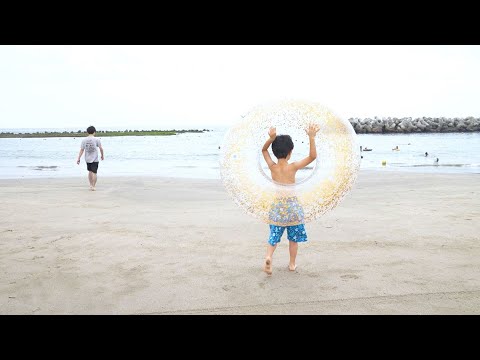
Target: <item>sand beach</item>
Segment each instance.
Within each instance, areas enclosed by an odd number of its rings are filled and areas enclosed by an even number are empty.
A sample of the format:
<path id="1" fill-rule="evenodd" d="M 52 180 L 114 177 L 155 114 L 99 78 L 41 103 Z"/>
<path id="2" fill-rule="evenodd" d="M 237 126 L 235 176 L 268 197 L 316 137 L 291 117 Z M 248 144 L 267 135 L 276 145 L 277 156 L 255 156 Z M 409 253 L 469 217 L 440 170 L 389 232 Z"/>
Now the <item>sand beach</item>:
<path id="1" fill-rule="evenodd" d="M 275 253 L 272 277 L 262 271 L 269 226 L 244 213 L 228 196 L 219 180 L 182 179 L 154 177 L 109 177 L 100 173 L 96 192 L 89 191 L 87 178 L 17 179 L 0 180 L 0 314 L 480 314 L 480 174 L 429 174 L 362 170 L 353 189 L 338 207 L 318 220 L 305 224 L 310 241 L 300 244 L 296 272 L 288 272 L 288 242 L 284 236 Z"/>

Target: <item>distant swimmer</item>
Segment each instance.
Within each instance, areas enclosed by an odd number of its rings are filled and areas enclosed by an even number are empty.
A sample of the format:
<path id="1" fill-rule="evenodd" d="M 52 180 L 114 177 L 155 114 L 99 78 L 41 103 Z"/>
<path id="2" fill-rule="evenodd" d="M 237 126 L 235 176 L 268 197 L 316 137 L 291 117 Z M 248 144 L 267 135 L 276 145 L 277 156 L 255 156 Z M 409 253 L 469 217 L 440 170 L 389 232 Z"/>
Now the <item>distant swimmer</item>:
<path id="1" fill-rule="evenodd" d="M 439 163 L 439 158 L 436 158 L 435 163 L 439 164 L 437 163 Z"/>
<path id="2" fill-rule="evenodd" d="M 429 156 L 428 155 L 428 152 L 425 152 L 425 157 Z"/>
<path id="3" fill-rule="evenodd" d="M 399 151 L 400 150 L 398 146 L 396 146 L 396 147 L 391 150 L 393 151 Z"/>

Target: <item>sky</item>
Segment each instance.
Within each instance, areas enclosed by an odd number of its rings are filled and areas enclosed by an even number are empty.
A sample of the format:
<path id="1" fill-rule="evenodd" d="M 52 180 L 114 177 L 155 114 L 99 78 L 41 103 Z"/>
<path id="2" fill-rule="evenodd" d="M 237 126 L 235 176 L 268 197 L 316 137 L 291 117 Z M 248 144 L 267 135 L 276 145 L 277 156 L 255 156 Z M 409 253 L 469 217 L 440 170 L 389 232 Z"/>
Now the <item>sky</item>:
<path id="1" fill-rule="evenodd" d="M 480 117 L 480 46 L 396 45 L 155 45 L 148 46 L 58 45 L 17 46 L 0 45 L 0 128 L 85 128 L 91 124 L 100 129 L 116 128 L 137 129 L 207 128 L 211 126 L 230 126 L 255 106 L 285 100 L 301 100 L 321 103 L 343 118 L 360 117 Z"/>

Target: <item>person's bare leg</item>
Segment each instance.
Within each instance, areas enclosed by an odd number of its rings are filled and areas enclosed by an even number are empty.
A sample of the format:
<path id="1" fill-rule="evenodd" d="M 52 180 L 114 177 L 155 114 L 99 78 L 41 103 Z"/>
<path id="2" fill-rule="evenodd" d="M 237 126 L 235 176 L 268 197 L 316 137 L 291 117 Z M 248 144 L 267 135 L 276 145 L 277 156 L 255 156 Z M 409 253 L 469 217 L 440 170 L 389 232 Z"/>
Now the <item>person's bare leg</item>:
<path id="1" fill-rule="evenodd" d="M 90 188 L 91 191 L 93 188 L 93 177 L 92 179 L 93 172 L 89 171 L 88 174 L 88 176 Z"/>
<path id="2" fill-rule="evenodd" d="M 293 241 L 289 241 L 289 251 L 290 255 L 289 270 L 291 271 L 295 271 L 296 269 L 296 264 L 295 264 L 298 248 L 298 243 Z"/>
<path id="3" fill-rule="evenodd" d="M 97 175 L 96 173 L 92 173 L 92 184 L 93 190 L 95 190 L 95 186 L 97 181 Z"/>
<path id="4" fill-rule="evenodd" d="M 265 260 L 264 271 L 269 275 L 273 274 L 272 273 L 272 260 L 273 254 L 276 248 L 277 244 L 274 246 L 267 244 L 267 252 Z"/>

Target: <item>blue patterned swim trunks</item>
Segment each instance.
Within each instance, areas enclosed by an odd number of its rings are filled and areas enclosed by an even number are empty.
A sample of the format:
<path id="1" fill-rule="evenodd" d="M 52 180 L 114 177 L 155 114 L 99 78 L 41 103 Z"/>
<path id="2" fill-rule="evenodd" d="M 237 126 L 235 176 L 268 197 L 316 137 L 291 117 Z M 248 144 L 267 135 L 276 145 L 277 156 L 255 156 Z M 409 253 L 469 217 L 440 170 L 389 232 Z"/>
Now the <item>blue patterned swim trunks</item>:
<path id="1" fill-rule="evenodd" d="M 304 222 L 304 212 L 302 207 L 296 196 L 278 196 L 272 204 L 269 213 L 269 219 L 272 224 L 276 224 L 281 226 L 285 226 L 294 223 L 298 224 Z"/>
<path id="2" fill-rule="evenodd" d="M 279 243 L 284 232 L 287 228 L 287 237 L 289 241 L 298 242 L 307 242 L 307 235 L 305 229 L 304 224 L 298 224 L 300 225 L 284 226 L 270 225 L 270 236 L 268 242 L 270 245 L 274 246 Z"/>

